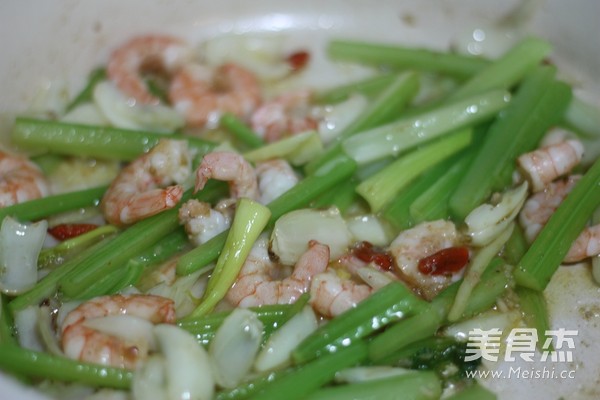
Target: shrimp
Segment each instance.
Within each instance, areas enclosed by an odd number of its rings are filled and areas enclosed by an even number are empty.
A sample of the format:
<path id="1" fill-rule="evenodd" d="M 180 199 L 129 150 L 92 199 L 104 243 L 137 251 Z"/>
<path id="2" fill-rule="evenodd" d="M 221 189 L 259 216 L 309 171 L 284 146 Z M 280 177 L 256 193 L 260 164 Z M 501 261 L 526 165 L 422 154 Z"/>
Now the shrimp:
<path id="1" fill-rule="evenodd" d="M 243 266 L 236 281 L 227 294 L 226 299 L 233 305 L 241 307 L 250 307 L 271 304 L 290 304 L 296 301 L 298 297 L 309 290 L 313 276 L 326 270 L 329 260 L 329 247 L 314 241 L 309 242 L 308 249 L 300 258 L 294 267 L 291 275 L 280 280 L 273 280 L 272 273 L 275 266 L 268 256 L 268 244 L 266 238 L 256 243 Z"/>
<path id="2" fill-rule="evenodd" d="M 519 223 L 524 229 L 525 236 L 529 242 L 532 242 L 557 208 L 579 180 L 581 175 L 573 175 L 565 179 L 553 182 L 547 185 L 546 189 L 531 196 L 527 199 L 519 215 Z"/>
<path id="3" fill-rule="evenodd" d="M 175 317 L 174 301 L 167 298 L 151 295 L 114 295 L 98 297 L 81 304 L 66 316 L 62 326 L 62 346 L 66 356 L 73 359 L 116 367 L 132 369 L 136 367 L 137 362 L 144 358 L 148 349 L 144 348 L 146 344 L 139 340 L 129 340 L 100 331 L 89 326 L 95 319 L 114 316 L 126 316 L 135 317 L 154 323 L 175 323 Z M 135 319 L 133 317 L 130 323 L 134 323 Z M 128 336 L 124 332 L 122 336 Z"/>
<path id="4" fill-rule="evenodd" d="M 0 151 L 0 208 L 47 196 L 49 193 L 49 186 L 41 170 L 32 162 L 25 157 Z"/>
<path id="5" fill-rule="evenodd" d="M 438 220 L 429 222 L 424 222 L 402 232 L 391 242 L 389 250 L 396 262 L 397 269 L 403 279 L 427 300 L 432 299 L 436 294 L 447 286 L 461 277 L 464 269 L 456 273 L 440 275 L 427 275 L 420 272 L 418 268 L 419 261 L 443 249 L 461 245 L 464 241 L 453 223 L 445 220 Z"/>
<path id="6" fill-rule="evenodd" d="M 310 100 L 312 96 L 312 92 L 308 90 L 301 90 L 279 96 L 272 100 L 265 103 L 252 114 L 251 119 L 251 127 L 256 132 L 267 142 L 273 142 L 279 140 L 286 134 L 290 135 L 304 131 L 317 129 L 318 125 L 318 121 L 310 115 Z"/>
<path id="7" fill-rule="evenodd" d="M 183 203 L 179 211 L 179 222 L 184 225 L 189 238 L 196 246 L 206 242 L 220 233 L 228 229 L 231 224 L 232 216 L 230 213 L 217 210 L 211 208 L 210 204 L 193 199 Z"/>
<path id="8" fill-rule="evenodd" d="M 183 194 L 183 187 L 179 184 L 191 177 L 191 156 L 185 141 L 165 140 L 160 141 L 152 150 L 132 162 L 122 170 L 112 183 L 102 199 L 101 208 L 107 221 L 116 225 L 126 225 L 148 217 L 175 206 L 180 200 Z M 176 185 L 160 188 L 173 183 L 177 183 Z"/>
<path id="9" fill-rule="evenodd" d="M 148 35 L 135 37 L 123 44 L 112 53 L 107 66 L 107 76 L 125 94 L 133 98 L 138 102 L 144 104 L 158 104 L 160 100 L 149 92 L 141 74 L 145 70 L 159 70 L 171 75 L 190 60 L 191 52 L 187 44 L 179 39 L 168 36 Z"/>
<path id="10" fill-rule="evenodd" d="M 585 228 L 573 243 L 565 257 L 564 262 L 569 263 L 578 262 L 583 260 L 586 258 L 595 256 L 600 254 L 600 224 Z"/>
<path id="11" fill-rule="evenodd" d="M 569 140 L 553 144 L 522 155 L 518 159 L 518 163 L 527 180 L 530 182 L 533 192 L 538 192 L 544 189 L 545 186 L 559 177 L 571 171 L 581 160 L 583 156 L 583 147 L 582 143 L 576 140 Z"/>
<path id="12" fill-rule="evenodd" d="M 209 179 L 214 179 L 229 182 L 230 196 L 236 199 L 242 197 L 246 197 L 255 200 L 259 198 L 259 193 L 257 179 L 254 168 L 240 155 L 233 152 L 217 151 L 206 154 L 196 172 L 196 180 L 195 191 L 202 190 Z"/>
<path id="13" fill-rule="evenodd" d="M 344 279 L 337 273 L 335 269 L 328 268 L 325 272 L 317 275 L 313 278 L 310 289 L 311 296 L 310 303 L 314 310 L 325 317 L 332 318 L 356 306 L 357 304 L 371 295 L 374 289 L 367 285 L 359 283 L 351 279 Z"/>
<path id="14" fill-rule="evenodd" d="M 274 159 L 258 164 L 255 171 L 257 173 L 260 196 L 259 202 L 266 205 L 293 187 L 298 183 L 299 179 L 297 175 L 288 163 L 282 159 Z"/>
<path id="15" fill-rule="evenodd" d="M 175 109 L 184 115 L 190 126 L 202 127 L 206 125 L 215 126 L 223 113 L 231 113 L 242 118 L 248 117 L 260 103 L 262 98 L 260 85 L 254 74 L 242 67 L 234 64 L 229 63 L 221 65 L 214 73 L 207 67 L 197 64 L 188 64 L 175 74 L 169 88 L 169 98 Z"/>

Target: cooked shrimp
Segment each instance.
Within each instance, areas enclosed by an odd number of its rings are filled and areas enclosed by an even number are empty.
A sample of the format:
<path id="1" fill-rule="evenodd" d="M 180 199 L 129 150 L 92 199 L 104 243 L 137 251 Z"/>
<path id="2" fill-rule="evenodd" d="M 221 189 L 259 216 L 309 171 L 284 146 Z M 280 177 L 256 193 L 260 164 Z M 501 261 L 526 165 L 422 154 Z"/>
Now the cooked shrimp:
<path id="1" fill-rule="evenodd" d="M 255 200 L 259 198 L 259 193 L 257 179 L 254 168 L 242 156 L 234 152 L 218 151 L 206 154 L 196 172 L 196 180 L 195 191 L 202 190 L 209 179 L 213 179 L 228 182 L 230 190 L 231 197 L 235 198 L 246 197 Z"/>
<path id="2" fill-rule="evenodd" d="M 578 175 L 572 175 L 566 179 L 558 180 L 547 185 L 546 189 L 531 196 L 527 199 L 519 215 L 519 221 L 524 230 L 525 236 L 530 243 L 536 238 L 539 232 L 570 191 L 581 177 Z"/>
<path id="3" fill-rule="evenodd" d="M 184 225 L 189 238 L 196 246 L 206 242 L 215 236 L 229 228 L 232 218 L 227 212 L 221 212 L 214 209 L 207 203 L 193 199 L 184 203 L 179 210 L 179 222 Z"/>
<path id="4" fill-rule="evenodd" d="M 310 289 L 311 297 L 310 302 L 314 310 L 325 317 L 332 318 L 354 307 L 360 302 L 369 296 L 374 290 L 368 285 L 359 283 L 349 278 L 343 278 L 339 276 L 335 269 L 328 268 L 326 272 L 318 274 L 313 278 Z"/>
<path id="5" fill-rule="evenodd" d="M 49 192 L 49 186 L 41 170 L 32 162 L 25 157 L 0 151 L 0 208 L 20 203 L 26 201 L 46 196 Z"/>
<path id="6" fill-rule="evenodd" d="M 182 40 L 168 36 L 149 35 L 135 37 L 125 43 L 113 52 L 107 66 L 107 72 L 108 76 L 124 94 L 143 104 L 158 104 L 160 100 L 149 92 L 141 74 L 145 70 L 157 70 L 171 75 L 190 59 L 191 52 L 189 48 Z"/>
<path id="7" fill-rule="evenodd" d="M 255 170 L 258 178 L 258 185 L 260 193 L 260 203 L 267 204 L 274 200 L 297 184 L 299 180 L 298 176 L 286 160 L 280 159 L 274 159 L 258 164 Z"/>
<path id="8" fill-rule="evenodd" d="M 251 125 L 254 131 L 258 133 L 266 142 L 274 142 L 286 135 L 290 135 L 304 131 L 317 129 L 318 125 L 318 121 L 311 116 L 310 100 L 313 92 L 306 90 L 300 90 L 279 96 L 272 100 L 265 103 L 252 114 L 251 121 Z"/>
<path id="9" fill-rule="evenodd" d="M 564 260 L 567 263 L 579 262 L 589 257 L 593 257 L 600 254 L 600 224 L 599 224 L 585 228 L 584 230 L 573 243 L 568 252 Z"/>
<path id="10" fill-rule="evenodd" d="M 313 277 L 326 270 L 329 260 L 329 247 L 312 240 L 309 244 L 308 250 L 300 257 L 293 269 L 291 275 L 280 280 L 274 279 L 272 275 L 276 266 L 270 259 L 268 253 L 268 244 L 266 240 L 261 240 L 256 243 L 241 270 L 236 281 L 227 294 L 227 300 L 233 305 L 241 307 L 250 307 L 271 304 L 290 304 L 296 301 L 298 297 L 309 290 Z"/>
<path id="11" fill-rule="evenodd" d="M 184 115 L 190 126 L 202 127 L 206 125 L 215 126 L 223 113 L 231 113 L 243 118 L 248 117 L 261 102 L 261 92 L 260 85 L 254 74 L 242 67 L 234 64 L 223 64 L 214 72 L 205 66 L 197 64 L 188 64 L 174 76 L 169 88 L 169 98 L 175 109 Z"/>
<path id="12" fill-rule="evenodd" d="M 152 150 L 127 165 L 113 181 L 102 200 L 101 205 L 104 215 L 108 222 L 117 225 L 129 224 L 148 217 L 175 206 L 180 200 L 184 191 L 180 183 L 184 182 L 191 174 L 191 157 L 185 141 L 165 140 L 160 141 Z M 162 188 L 173 183 L 178 184 Z"/>
<path id="13" fill-rule="evenodd" d="M 518 163 L 527 180 L 530 182 L 533 192 L 537 192 L 544 189 L 545 186 L 559 177 L 571 171 L 581 160 L 583 156 L 583 147 L 582 143 L 576 140 L 569 140 L 562 142 L 550 145 L 522 155 L 518 159 Z"/>
<path id="14" fill-rule="evenodd" d="M 427 275 L 420 272 L 417 266 L 420 260 L 446 248 L 462 245 L 463 239 L 453 223 L 445 220 L 439 220 L 428 222 L 424 222 L 402 232 L 392 241 L 389 249 L 396 262 L 397 269 L 403 279 L 425 298 L 430 299 L 447 286 L 461 277 L 464 269 L 456 273 L 439 275 Z"/>
<path id="15" fill-rule="evenodd" d="M 139 360 L 145 357 L 144 347 L 148 344 L 125 339 L 102 332 L 87 325 L 95 319 L 113 316 L 127 316 L 136 317 L 154 323 L 175 323 L 175 311 L 173 301 L 164 297 L 149 295 L 114 295 L 95 298 L 80 305 L 66 316 L 62 326 L 62 346 L 66 356 L 82 361 L 123 368 L 133 369 Z M 128 336 L 124 332 L 122 336 Z"/>

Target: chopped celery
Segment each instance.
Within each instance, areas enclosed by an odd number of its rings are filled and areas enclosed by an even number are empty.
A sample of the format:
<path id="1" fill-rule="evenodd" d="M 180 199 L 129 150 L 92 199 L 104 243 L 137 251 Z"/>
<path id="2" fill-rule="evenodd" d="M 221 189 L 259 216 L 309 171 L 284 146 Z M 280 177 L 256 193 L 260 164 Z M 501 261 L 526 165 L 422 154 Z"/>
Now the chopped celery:
<path id="1" fill-rule="evenodd" d="M 396 46 L 344 40 L 332 40 L 327 50 L 329 56 L 335 60 L 356 62 L 365 64 L 403 69 L 411 69 L 437 72 L 461 78 L 468 78 L 490 63 L 482 58 L 426 49 L 418 49 Z"/>
<path id="2" fill-rule="evenodd" d="M 253 149 L 258 148 L 264 145 L 263 140 L 259 137 L 257 133 L 253 131 L 246 124 L 233 114 L 225 113 L 220 119 L 220 125 L 224 127 L 236 137 L 241 142 L 249 148 Z"/>
<path id="3" fill-rule="evenodd" d="M 335 104 L 343 101 L 353 94 L 358 93 L 368 96 L 371 96 L 377 94 L 381 91 L 389 86 L 396 78 L 395 74 L 376 74 L 378 75 L 368 77 L 364 79 L 340 86 L 324 90 L 316 94 L 315 101 L 320 104 Z"/>
<path id="4" fill-rule="evenodd" d="M 538 336 L 537 347 L 538 345 L 539 350 L 543 350 L 544 339 L 547 335 L 547 332 L 550 328 L 549 315 L 546 305 L 546 301 L 543 292 L 537 291 L 522 287 L 517 287 L 516 292 L 517 296 L 518 296 L 520 309 L 523 314 L 524 320 L 528 327 L 536 329 Z"/>
<path id="5" fill-rule="evenodd" d="M 260 162 L 275 158 L 284 158 L 288 160 L 294 165 L 301 165 L 305 163 L 322 152 L 323 146 L 317 131 L 308 131 L 297 134 L 246 152 L 244 156 L 248 161 L 255 162 Z"/>
<path id="6" fill-rule="evenodd" d="M 570 192 L 551 217 L 515 268 L 515 277 L 518 285 L 539 291 L 543 291 L 554 273 L 559 266 L 568 252 L 574 240 L 578 237 L 595 210 L 600 204 L 600 160 L 597 160 Z"/>
<path id="7" fill-rule="evenodd" d="M 491 126 L 473 161 L 450 198 L 450 208 L 455 217 L 462 219 L 471 211 L 486 200 L 493 190 L 501 190 L 509 184 L 515 167 L 517 157 L 525 152 L 533 150 L 547 129 L 559 121 L 571 97 L 571 89 L 565 84 L 554 80 L 555 69 L 551 67 L 540 67 L 527 77 L 520 86 L 505 112 L 501 113 Z"/>
<path id="8" fill-rule="evenodd" d="M 215 144 L 190 135 L 168 134 L 138 131 L 106 127 L 85 125 L 20 117 L 16 119 L 11 135 L 12 142 L 17 146 L 26 150 L 37 151 L 58 154 L 129 161 L 148 151 L 157 144 L 159 140 L 164 138 L 186 140 L 190 146 L 200 154 L 205 154 L 214 148 Z"/>
<path id="9" fill-rule="evenodd" d="M 448 135 L 402 156 L 397 160 L 374 175 L 359 184 L 356 190 L 369 204 L 373 212 L 378 212 L 392 200 L 398 193 L 404 187 L 426 170 L 460 151 L 468 146 L 472 139 L 472 130 L 468 129 Z"/>
<path id="10" fill-rule="evenodd" d="M 451 102 L 434 109 L 362 132 L 345 140 L 342 145 L 348 155 L 361 165 L 390 156 L 395 156 L 406 150 L 453 131 L 475 126 L 480 123 L 493 118 L 509 104 L 510 94 L 505 90 L 492 90 L 463 99 Z"/>
<path id="11" fill-rule="evenodd" d="M 103 68 L 96 68 L 91 72 L 86 85 L 80 93 L 68 104 L 66 108 L 66 113 L 72 110 L 78 106 L 92 100 L 93 91 L 97 83 L 107 78 L 106 77 L 106 70 Z"/>

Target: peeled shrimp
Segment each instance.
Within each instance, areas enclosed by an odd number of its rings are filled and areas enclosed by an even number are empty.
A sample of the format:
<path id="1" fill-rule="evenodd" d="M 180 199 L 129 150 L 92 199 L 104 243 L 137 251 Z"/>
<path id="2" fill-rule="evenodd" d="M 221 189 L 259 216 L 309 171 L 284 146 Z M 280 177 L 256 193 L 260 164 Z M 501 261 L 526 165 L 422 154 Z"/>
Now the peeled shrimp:
<path id="1" fill-rule="evenodd" d="M 553 144 L 522 155 L 518 159 L 518 163 L 531 185 L 532 191 L 537 192 L 543 190 L 545 186 L 559 177 L 571 171 L 582 159 L 584 150 L 582 143 L 576 140 L 569 140 Z"/>
<path id="2" fill-rule="evenodd" d="M 259 193 L 257 179 L 254 168 L 242 156 L 234 152 L 218 151 L 206 154 L 196 172 L 196 180 L 195 191 L 202 190 L 209 179 L 213 179 L 228 182 L 230 190 L 231 197 L 235 198 L 246 197 L 255 200 L 259 198 Z"/>
<path id="3" fill-rule="evenodd" d="M 304 131 L 317 129 L 318 125 L 318 121 L 310 115 L 310 100 L 312 95 L 311 91 L 305 90 L 300 90 L 279 96 L 272 100 L 265 103 L 252 114 L 251 121 L 251 125 L 254 131 L 258 133 L 266 142 L 274 142 L 286 135 L 290 135 Z"/>
<path id="4" fill-rule="evenodd" d="M 569 263 L 578 262 L 590 257 L 600 254 L 600 224 L 585 228 L 583 231 L 573 243 L 565 257 L 564 262 Z"/>
<path id="5" fill-rule="evenodd" d="M 454 224 L 444 220 L 438 220 L 429 222 L 424 222 L 402 232 L 391 242 L 389 250 L 395 260 L 398 271 L 403 279 L 425 298 L 430 299 L 447 286 L 461 277 L 463 271 L 448 275 L 427 275 L 420 272 L 417 265 L 421 259 L 431 255 L 443 249 L 461 245 L 462 239 Z"/>
<path id="6" fill-rule="evenodd" d="M 148 35 L 135 37 L 125 43 L 113 52 L 107 66 L 107 73 L 110 80 L 114 82 L 121 91 L 128 96 L 143 104 L 158 104 L 160 100 L 149 92 L 141 74 L 143 70 L 157 70 L 172 75 L 184 64 L 189 61 L 191 53 L 189 48 L 182 40 L 168 36 Z"/>
<path id="7" fill-rule="evenodd" d="M 206 125 L 215 126 L 223 113 L 231 113 L 243 118 L 248 117 L 261 102 L 261 94 L 260 85 L 254 74 L 240 66 L 233 64 L 225 64 L 219 67 L 214 73 L 208 67 L 196 64 L 188 64 L 174 76 L 169 88 L 169 98 L 175 109 L 184 115 L 189 125 L 201 127 Z"/>
<path id="8" fill-rule="evenodd" d="M 330 318 L 334 317 L 354 307 L 360 302 L 372 294 L 371 293 L 375 290 L 368 285 L 359 283 L 349 278 L 343 278 L 339 276 L 335 269 L 328 268 L 326 272 L 318 274 L 313 278 L 310 289 L 311 296 L 310 303 L 315 311 L 324 316 Z"/>
<path id="9" fill-rule="evenodd" d="M 564 179 L 553 182 L 547 185 L 545 190 L 537 193 L 529 197 L 526 201 L 519 215 L 519 220 L 520 224 L 524 229 L 525 236 L 529 242 L 532 242 L 557 208 L 582 176 L 574 175 Z"/>
<path id="10" fill-rule="evenodd" d="M 62 326 L 62 345 L 65 356 L 82 361 L 123 368 L 133 369 L 139 360 L 145 357 L 147 349 L 147 343 L 143 343 L 139 340 L 129 340 L 102 332 L 89 326 L 95 319 L 114 316 L 128 316 L 132 317 L 130 324 L 135 324 L 135 317 L 154 324 L 163 323 L 175 323 L 175 311 L 173 301 L 164 297 L 149 295 L 114 295 L 95 298 L 80 305 L 66 316 Z M 124 328 L 129 331 L 134 325 Z M 124 332 L 122 336 L 126 336 L 128 332 Z"/>
<path id="11" fill-rule="evenodd" d="M 271 274 L 276 267 L 269 257 L 267 240 L 263 239 L 256 243 L 243 266 L 236 281 L 227 294 L 226 299 L 233 305 L 241 307 L 250 307 L 271 304 L 290 304 L 296 301 L 298 297 L 309 290 L 313 277 L 326 270 L 329 260 L 329 247 L 312 240 L 309 244 L 308 250 L 302 255 L 294 267 L 291 275 L 280 280 L 274 279 Z"/>
<path id="12" fill-rule="evenodd" d="M 299 180 L 297 175 L 289 164 L 284 159 L 274 159 L 258 164 L 255 170 L 258 178 L 258 184 L 260 195 L 259 203 L 267 204 L 274 200 L 297 184 Z"/>
<path id="13" fill-rule="evenodd" d="M 113 181 L 102 200 L 101 205 L 104 215 L 108 222 L 117 225 L 129 224 L 148 217 L 175 206 L 180 200 L 183 194 L 183 187 L 179 185 L 191 175 L 191 157 L 185 141 L 165 140 L 160 141 L 152 150 L 127 165 Z M 174 183 L 178 184 L 161 188 Z"/>
<path id="14" fill-rule="evenodd" d="M 49 186 L 41 170 L 32 162 L 23 156 L 11 154 L 0 151 L 0 208 L 20 203 L 26 201 L 46 196 L 49 192 Z"/>
<path id="15" fill-rule="evenodd" d="M 232 218 L 232 214 L 226 211 L 221 211 L 211 208 L 210 204 L 193 199 L 184 203 L 179 210 L 179 222 L 184 225 L 189 238 L 196 246 L 206 242 L 220 233 L 228 229 L 231 224 Z"/>

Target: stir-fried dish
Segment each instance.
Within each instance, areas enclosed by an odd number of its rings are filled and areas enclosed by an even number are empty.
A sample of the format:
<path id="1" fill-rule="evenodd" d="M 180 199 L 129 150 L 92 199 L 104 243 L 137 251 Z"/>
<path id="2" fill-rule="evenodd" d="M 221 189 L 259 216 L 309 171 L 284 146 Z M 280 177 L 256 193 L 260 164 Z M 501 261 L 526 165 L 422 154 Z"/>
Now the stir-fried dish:
<path id="1" fill-rule="evenodd" d="M 51 113 L 24 113 L 13 121 L 10 147 L 0 150 L 0 289 L 0 365 L 3 371 L 58 398 L 191 399 L 285 399 L 394 398 L 495 398 L 474 374 L 490 356 L 511 352 L 523 336 L 508 338 L 509 330 L 535 335 L 531 351 L 549 355 L 552 336 L 543 293 L 558 266 L 584 262 L 600 276 L 600 164 L 588 145 L 599 138 L 584 116 L 595 113 L 558 74 L 547 41 L 526 37 L 497 59 L 339 39 L 329 41 L 326 51 L 332 65 L 361 64 L 369 74 L 326 89 L 301 84 L 312 59 L 308 49 L 249 50 L 243 46 L 218 53 L 214 49 L 242 38 L 216 38 L 199 46 L 176 37 L 156 34 L 127 38 L 91 75 L 85 88 Z"/>

